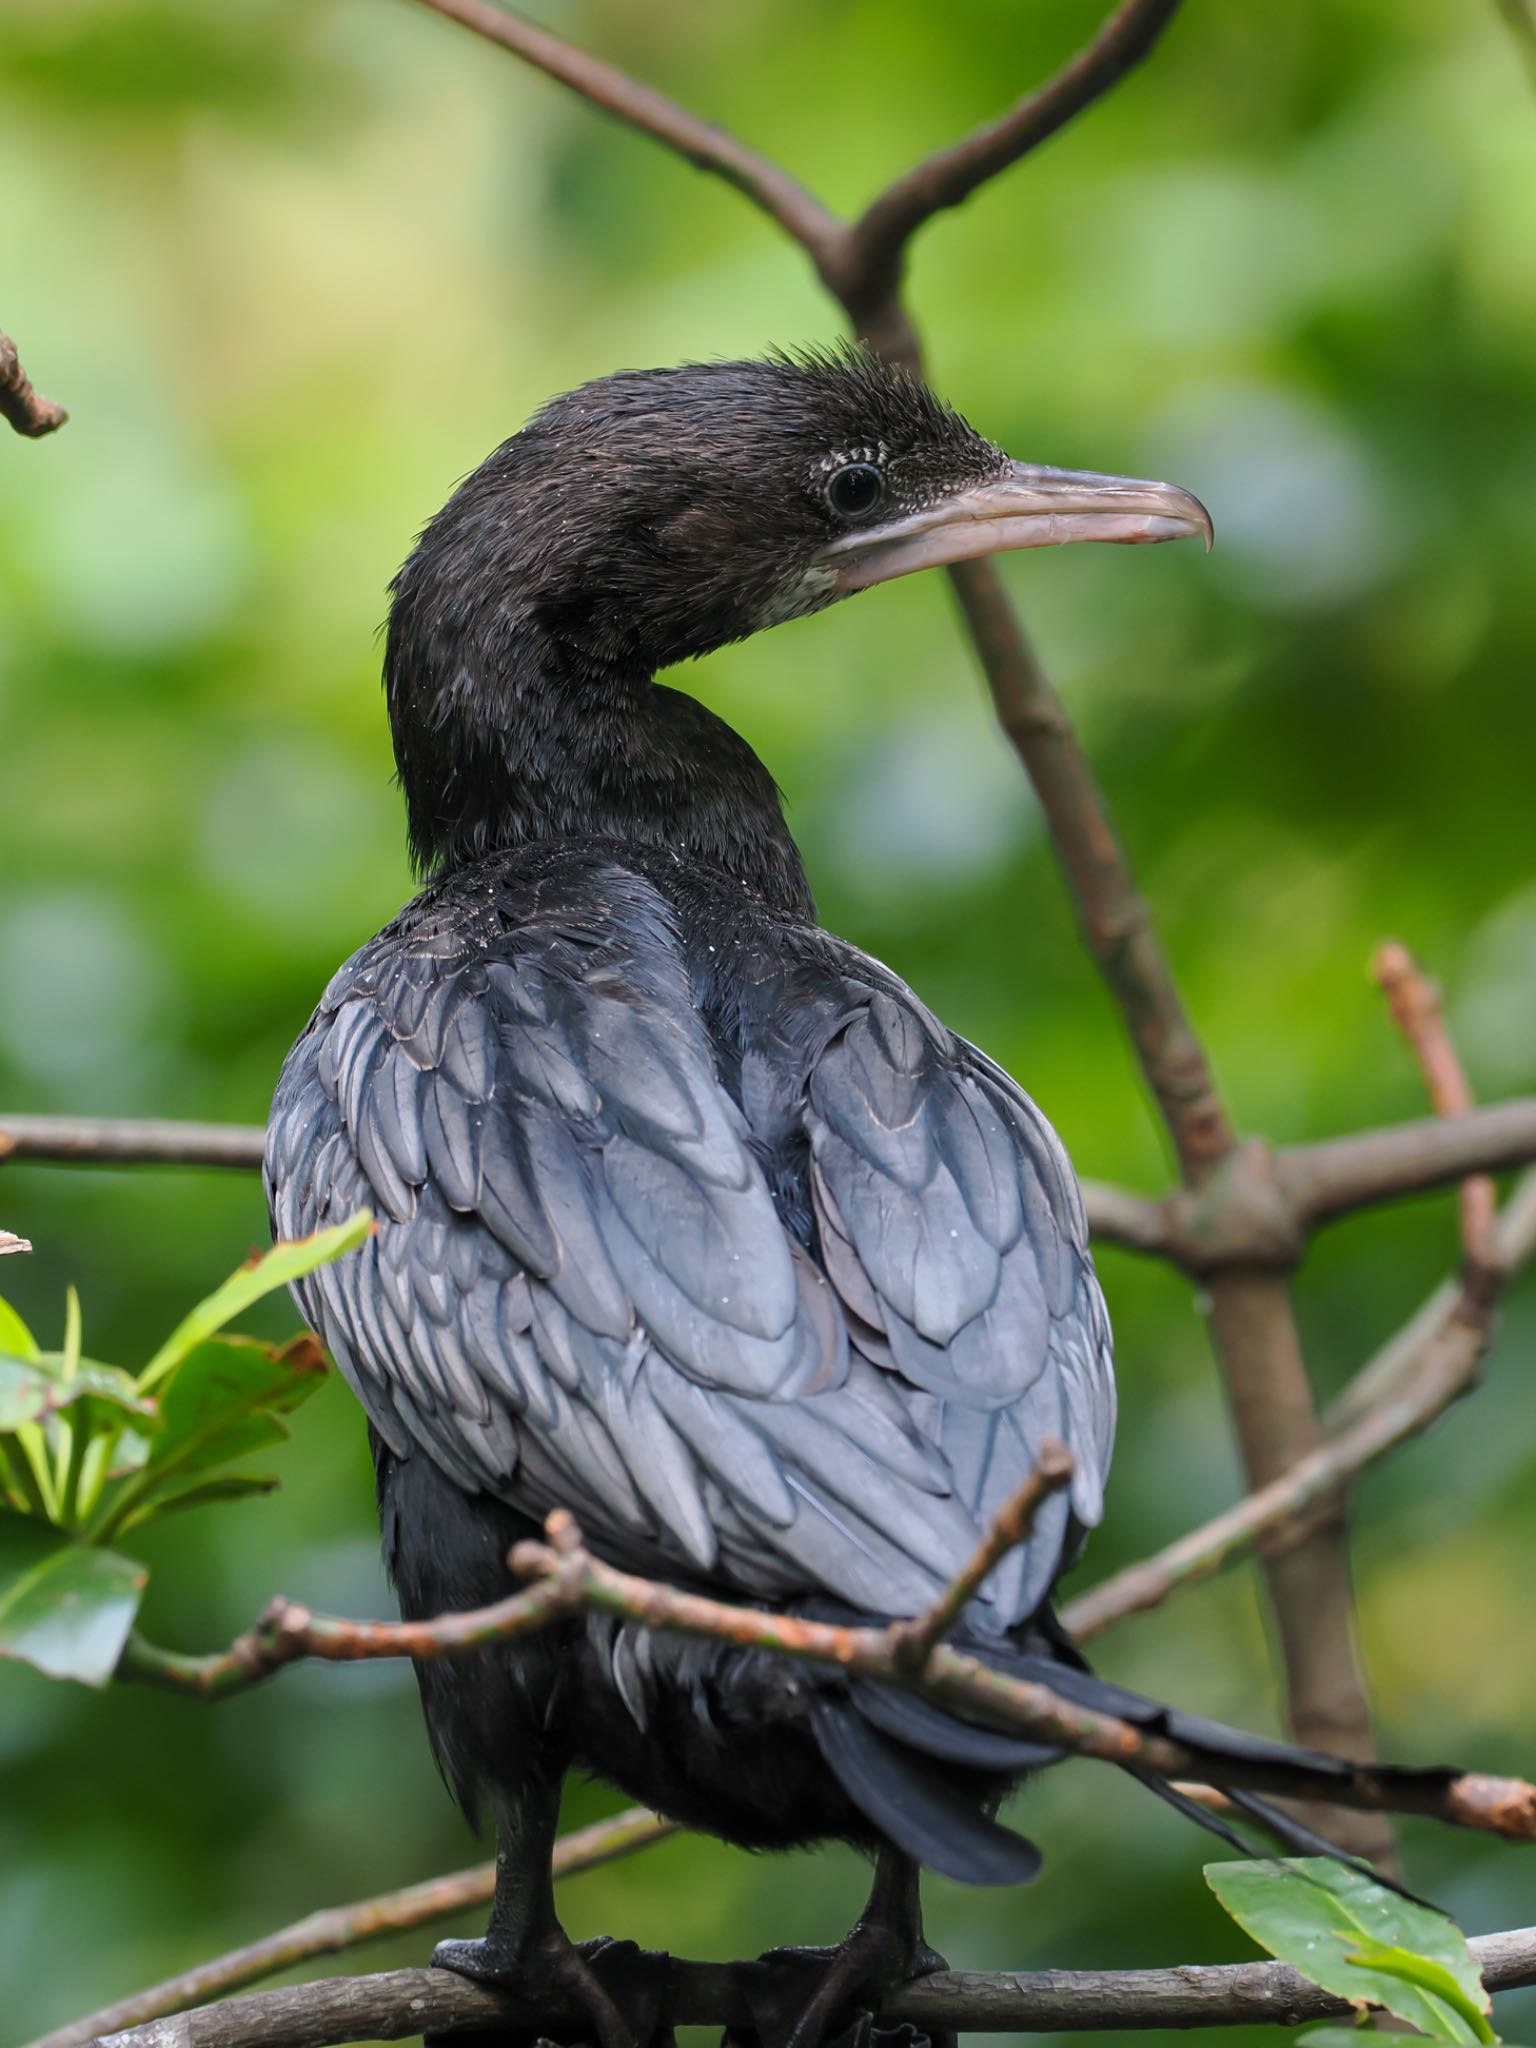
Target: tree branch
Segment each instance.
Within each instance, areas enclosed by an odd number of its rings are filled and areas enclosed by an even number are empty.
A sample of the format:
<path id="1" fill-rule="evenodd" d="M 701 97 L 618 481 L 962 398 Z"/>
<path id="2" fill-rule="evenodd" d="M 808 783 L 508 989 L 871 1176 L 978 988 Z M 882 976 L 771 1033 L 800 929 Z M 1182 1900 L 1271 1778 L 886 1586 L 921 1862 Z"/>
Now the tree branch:
<path id="1" fill-rule="evenodd" d="M 1353 2009 L 1279 1962 L 1125 1971 L 1048 1971 L 989 1974 L 942 1972 L 915 1980 L 889 1996 L 878 2018 L 883 2027 L 908 2023 L 921 2032 L 1062 2032 L 1298 2024 L 1353 2015 Z M 186 2014 L 172 2030 L 155 2023 L 111 2036 L 111 2048 L 325 2048 L 330 2044 L 403 2038 L 458 2029 L 546 2030 L 566 2017 L 442 1970 L 405 1970 L 372 1976 L 332 1979 L 250 1996 Z M 751 2026 L 737 1965 L 672 1960 L 663 2012 L 670 2025 Z M 1536 1928 L 1471 1938 L 1470 1949 L 1490 1993 L 1536 1983 Z"/>
<path id="2" fill-rule="evenodd" d="M 418 1928 L 489 1903 L 495 1891 L 496 1864 L 490 1862 L 348 1905 L 320 1910 L 274 1933 L 59 2028 L 28 2044 L 28 2048 L 78 2048 L 100 2037 L 176 2013 L 322 1955 L 337 1953 L 382 1937 Z M 676 1825 L 639 1807 L 558 1838 L 551 1863 L 556 1880 L 614 1861 L 676 1832 Z"/>
<path id="3" fill-rule="evenodd" d="M 821 267 L 847 234 L 845 224 L 778 164 L 747 146 L 723 128 L 699 117 L 656 91 L 561 38 L 487 0 L 419 0 L 421 4 L 499 45 L 563 84 L 603 112 L 653 138 L 698 168 L 722 178 L 768 215 Z"/>
<path id="4" fill-rule="evenodd" d="M 39 395 L 34 389 L 21 364 L 15 342 L 0 332 L 0 413 L 18 435 L 28 438 L 41 438 L 55 431 L 70 417 L 64 407 Z"/>
<path id="5" fill-rule="evenodd" d="M 1107 93 L 1148 56 L 1177 11 L 1181 0 L 1123 0 L 1094 37 L 1053 79 L 998 118 L 912 167 L 878 195 L 853 226 L 846 258 L 847 279 L 837 290 L 857 322 L 856 303 L 874 308 L 897 292 L 906 247 L 917 230 L 941 211 L 958 206 L 985 183 L 1021 160 Z"/>
<path id="6" fill-rule="evenodd" d="M 1220 1767 L 1166 1735 L 1069 1701 L 1043 1684 L 1006 1675 L 942 1642 L 932 1644 L 920 1674 L 910 1670 L 901 1621 L 884 1628 L 842 1626 L 726 1603 L 618 1571 L 586 1551 L 573 1517 L 557 1510 L 547 1522 L 547 1541 L 520 1543 L 512 1553 L 512 1569 L 535 1583 L 496 1604 L 418 1622 L 360 1622 L 316 1615 L 298 1603 L 276 1600 L 252 1632 L 212 1659 L 175 1658 L 133 1637 L 118 1674 L 209 1697 L 226 1696 L 303 1657 L 346 1662 L 407 1656 L 424 1661 L 528 1634 L 577 1611 L 616 1614 L 653 1628 L 765 1650 L 876 1678 L 982 1721 L 1085 1756 L 1154 1775 L 1329 1801 L 1354 1812 L 1410 1812 L 1514 1840 L 1536 1839 L 1536 1787 L 1519 1780 L 1446 1772 L 1385 1773 L 1364 1762 L 1350 1763 L 1343 1779 L 1321 1763 L 1314 1774 L 1294 1762 L 1281 1769 L 1261 1757 L 1224 1760 Z"/>
<path id="7" fill-rule="evenodd" d="M 1490 1337 L 1489 1297 L 1452 1284 L 1438 1290 L 1398 1336 L 1363 1369 L 1326 1419 L 1335 1430 L 1318 1448 L 1265 1487 L 1147 1559 L 1132 1565 L 1069 1604 L 1061 1618 L 1074 1635 L 1086 1640 L 1126 1617 L 1159 1605 L 1175 1591 L 1209 1577 L 1265 1539 L 1286 1530 L 1340 1484 L 1426 1428 L 1472 1385 Z M 1495 1224 L 1492 1252 L 1498 1285 L 1504 1285 L 1536 1256 L 1536 1175 L 1523 1180 Z"/>
<path id="8" fill-rule="evenodd" d="M 1425 975 L 1406 948 L 1395 942 L 1380 948 L 1373 962 L 1373 972 L 1389 1003 L 1393 1019 L 1408 1041 L 1425 1081 L 1432 1106 L 1440 1118 L 1463 1117 L 1474 1108 L 1474 1099 L 1446 1024 L 1439 987 Z M 1471 1290 L 1491 1279 L 1496 1258 L 1494 1241 L 1496 1193 L 1487 1173 L 1475 1173 L 1462 1180 L 1459 1200 L 1466 1283 Z"/>

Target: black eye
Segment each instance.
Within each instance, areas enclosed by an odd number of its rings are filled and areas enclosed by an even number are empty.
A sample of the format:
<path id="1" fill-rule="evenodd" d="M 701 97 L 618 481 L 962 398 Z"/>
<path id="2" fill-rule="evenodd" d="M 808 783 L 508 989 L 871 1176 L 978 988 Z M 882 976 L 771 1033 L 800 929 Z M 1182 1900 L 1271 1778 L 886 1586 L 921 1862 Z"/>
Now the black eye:
<path id="1" fill-rule="evenodd" d="M 832 510 L 843 519 L 856 519 L 868 515 L 880 502 L 884 494 L 884 479 L 879 469 L 872 464 L 856 462 L 844 465 L 831 474 L 825 485 L 825 495 Z"/>

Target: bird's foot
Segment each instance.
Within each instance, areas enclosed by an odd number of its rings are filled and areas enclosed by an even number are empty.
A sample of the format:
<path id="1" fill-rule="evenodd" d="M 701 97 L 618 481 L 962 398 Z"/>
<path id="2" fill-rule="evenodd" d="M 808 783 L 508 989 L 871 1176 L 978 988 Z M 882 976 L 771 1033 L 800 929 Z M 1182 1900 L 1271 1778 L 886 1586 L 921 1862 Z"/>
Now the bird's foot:
<path id="1" fill-rule="evenodd" d="M 948 1967 L 941 1954 L 878 1920 L 861 1919 L 838 1948 L 774 1949 L 742 1969 L 742 1993 L 752 2019 L 751 2029 L 727 2029 L 722 2048 L 930 2048 L 955 2048 L 956 2037 L 950 2033 L 926 2035 L 908 2024 L 886 2029 L 874 2024 L 884 1998 L 897 1986 Z"/>
<path id="2" fill-rule="evenodd" d="M 532 2044 L 555 2042 L 573 2048 L 670 2048 L 671 2028 L 660 2023 L 669 1959 L 664 1953 L 642 1950 L 633 1942 L 602 1937 L 576 1944 L 557 1927 L 533 1942 L 516 1947 L 492 1933 L 482 1939 L 441 1941 L 433 1951 L 432 1966 L 502 1987 L 541 2013 L 525 2028 L 476 2037 L 487 2048 L 532 2048 Z"/>

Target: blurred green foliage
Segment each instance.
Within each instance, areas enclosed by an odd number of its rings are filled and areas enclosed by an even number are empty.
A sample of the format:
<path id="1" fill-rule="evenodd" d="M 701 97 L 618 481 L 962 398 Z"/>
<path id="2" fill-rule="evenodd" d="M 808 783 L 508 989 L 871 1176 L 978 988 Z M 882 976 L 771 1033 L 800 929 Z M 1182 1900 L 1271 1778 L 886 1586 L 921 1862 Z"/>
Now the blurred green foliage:
<path id="1" fill-rule="evenodd" d="M 799 257 L 735 196 L 406 0 L 8 0 L 0 40 L 0 312 L 37 384 L 73 411 L 59 437 L 0 448 L 0 1107 L 259 1119 L 283 1053 L 334 967 L 409 891 L 376 671 L 385 581 L 448 488 L 550 392 L 609 369 L 825 337 L 833 324 Z M 1109 103 L 922 238 L 911 273 L 936 379 L 988 432 L 1028 458 L 1176 477 L 1212 505 L 1219 549 L 1034 554 L 1004 568 L 1084 730 L 1243 1125 L 1293 1140 L 1421 1112 L 1419 1088 L 1364 973 L 1372 944 L 1396 932 L 1443 975 L 1473 1078 L 1487 1094 L 1536 1087 L 1536 99 L 1493 6 L 1465 0 L 1312 0 L 1255 8 L 1193 0 L 1154 61 Z M 300 1670 L 223 1707 L 0 1673 L 0 1981 L 16 2038 L 314 1907 L 465 1862 L 474 1853 L 429 1764 L 408 1674 L 387 1666 Z M 749 735 L 784 784 L 828 922 L 885 957 L 1031 1087 L 1085 1171 L 1154 1187 L 1167 1167 L 1118 1029 L 1080 949 L 1032 803 L 993 729 L 940 578 L 922 578 L 717 656 L 686 679 Z M 1090 0 L 761 0 L 551 4 L 549 22 L 753 137 L 842 207 L 1049 71 L 1097 20 Z M 1394 1753 L 1532 1770 L 1536 1302 L 1512 1302 L 1485 1390 L 1361 1488 L 1357 1553 L 1365 1648 Z M 957 1966 L 1130 1965 L 1242 1953 L 1199 1876 L 1205 1842 L 1109 1772 L 1058 1771 L 1022 1802 L 1049 1861 L 1028 1894 L 929 1887 L 931 1934 Z M 252 1177 L 10 1168 L 0 1175 L 0 1219 L 39 1247 L 4 1273 L 24 1314 L 49 1329 L 66 1280 L 82 1287 L 90 1356 L 134 1357 L 267 1230 Z M 338 1612 L 385 1612 L 361 1419 L 334 1380 L 304 1412 L 278 1494 L 146 1531 L 153 1633 L 187 1650 L 218 1646 L 279 1589 Z M 1125 1417 L 1110 1516 L 1085 1570 L 1104 1572 L 1228 1500 L 1239 1483 L 1201 1329 L 1176 1276 L 1109 1255 Z M 715 1956 L 838 1934 L 863 1895 L 850 1854 L 765 1861 L 681 1839 L 569 1887 L 570 1924 Z M 1316 1247 L 1298 1294 L 1318 1382 L 1337 1386 L 1454 1258 L 1454 1218 L 1444 1197 L 1335 1227 Z M 1273 1721 L 1272 1659 L 1247 1569 L 1104 1643 L 1113 1674 L 1240 1721 Z M 1473 1930 L 1536 1920 L 1536 1859 L 1410 1824 L 1413 1880 Z M 573 1819 L 604 1811 L 606 1793 L 574 1789 Z M 374 1953 L 419 1960 L 420 1937 Z"/>

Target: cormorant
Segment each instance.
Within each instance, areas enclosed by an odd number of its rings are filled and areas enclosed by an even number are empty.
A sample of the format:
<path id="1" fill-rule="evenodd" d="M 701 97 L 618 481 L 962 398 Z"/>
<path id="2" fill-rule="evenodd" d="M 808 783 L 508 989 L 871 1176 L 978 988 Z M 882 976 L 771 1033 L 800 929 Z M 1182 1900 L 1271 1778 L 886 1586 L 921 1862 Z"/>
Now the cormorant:
<path id="1" fill-rule="evenodd" d="M 386 1560 L 406 1617 L 476 1606 L 510 1591 L 509 1548 L 568 1507 L 596 1553 L 631 1571 L 773 1608 L 868 1619 L 915 1614 L 952 1579 L 1049 1434 L 1068 1443 L 1076 1473 L 965 1615 L 959 1640 L 999 1665 L 1173 1730 L 1214 1756 L 1295 1754 L 1158 1708 L 1090 1679 L 1051 1616 L 1050 1591 L 1100 1515 L 1115 1412 L 1110 1335 L 1072 1167 L 1046 1119 L 1010 1076 L 942 1024 L 889 968 L 823 929 L 771 775 L 741 736 L 656 672 L 895 576 L 1011 548 L 1211 535 L 1202 505 L 1175 486 L 1014 463 L 911 375 L 855 351 L 612 375 L 554 400 L 459 486 L 394 580 L 384 670 L 394 745 L 423 892 L 339 970 L 283 1068 L 266 1163 L 276 1231 L 292 1238 L 371 1205 L 377 1234 L 296 1290 L 370 1419 Z M 842 1837 L 877 1855 L 871 1907 L 840 1951 L 764 1979 L 763 2035 L 806 2048 L 882 1985 L 923 1966 L 918 1864 L 979 1884 L 1027 1880 L 1038 1854 L 990 1816 L 1002 1791 L 1055 1754 L 842 1674 L 596 1615 L 417 1671 L 434 1751 L 467 1813 L 493 1812 L 502 1855 L 487 1937 L 438 1947 L 437 1963 L 584 2009 L 603 2048 L 629 2048 L 638 2026 L 628 1944 L 572 1946 L 556 1920 L 548 1869 L 564 1772 L 583 1766 L 686 1825 L 759 1849 Z"/>

